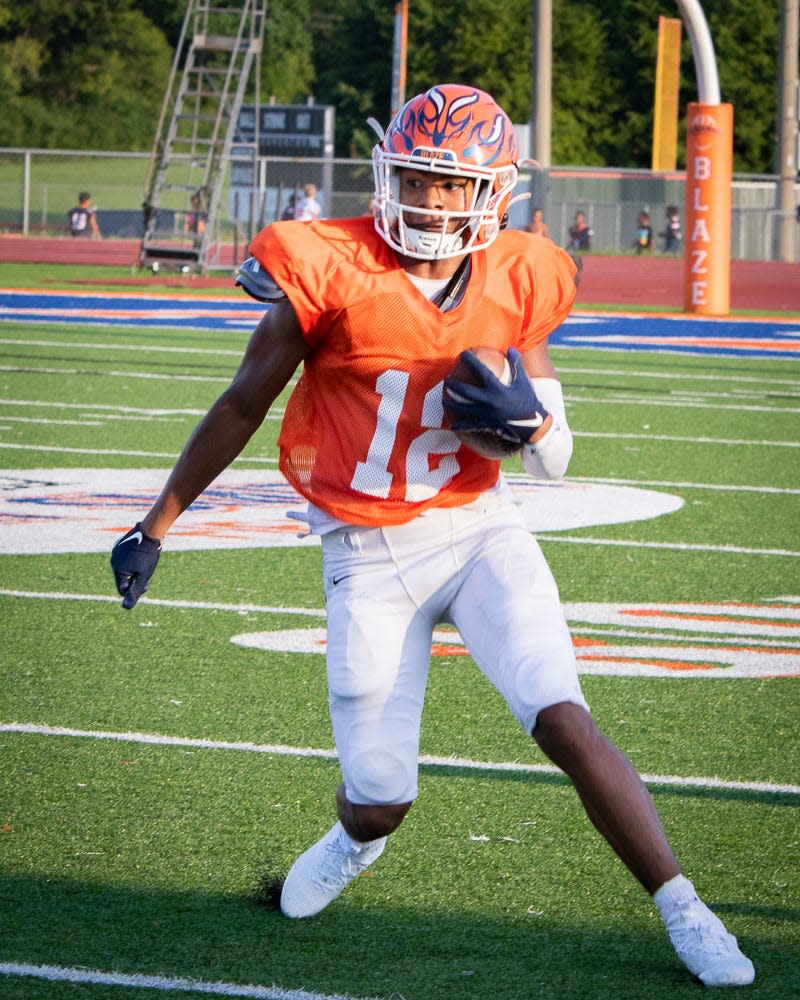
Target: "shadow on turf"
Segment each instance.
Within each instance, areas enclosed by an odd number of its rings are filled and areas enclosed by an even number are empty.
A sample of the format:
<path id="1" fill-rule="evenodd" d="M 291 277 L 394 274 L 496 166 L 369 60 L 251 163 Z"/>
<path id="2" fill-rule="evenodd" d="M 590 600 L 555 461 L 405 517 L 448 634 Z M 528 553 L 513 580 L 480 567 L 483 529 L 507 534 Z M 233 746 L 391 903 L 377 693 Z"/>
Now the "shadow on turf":
<path id="1" fill-rule="evenodd" d="M 553 909 L 526 913 L 523 901 L 503 917 L 426 905 L 423 880 L 418 907 L 398 906 L 385 902 L 392 888 L 392 873 L 379 880 L 365 876 L 318 918 L 292 922 L 256 903 L 264 902 L 255 886 L 247 893 L 210 893 L 87 883 L 61 878 L 0 877 L 0 904 L 15 919 L 6 923 L 0 948 L 0 962 L 91 969 L 238 984 L 248 983 L 372 997 L 438 1000 L 658 1000 L 698 996 L 698 987 L 674 956 L 657 919 L 648 920 L 645 904 L 631 912 L 630 929 L 601 927 L 597 919 Z M 776 998 L 800 994 L 796 960 L 773 942 L 741 941 L 765 976 L 747 996 Z M 729 907 L 756 916 L 792 920 L 792 914 L 771 909 Z M 111 989 L 95 987 L 92 996 L 111 996 Z"/>
<path id="2" fill-rule="evenodd" d="M 800 808 L 800 796 L 758 790 L 717 788 L 687 785 L 677 785 L 648 782 L 650 793 L 681 798 L 695 798 L 756 803 L 793 808 Z M 554 787 L 567 787 L 571 784 L 566 775 L 517 771 L 489 767 L 478 771 L 474 768 L 435 764 L 420 764 L 420 771 L 432 777 L 452 778 L 456 777 L 475 778 L 477 773 L 482 778 L 527 784 L 538 784 Z"/>

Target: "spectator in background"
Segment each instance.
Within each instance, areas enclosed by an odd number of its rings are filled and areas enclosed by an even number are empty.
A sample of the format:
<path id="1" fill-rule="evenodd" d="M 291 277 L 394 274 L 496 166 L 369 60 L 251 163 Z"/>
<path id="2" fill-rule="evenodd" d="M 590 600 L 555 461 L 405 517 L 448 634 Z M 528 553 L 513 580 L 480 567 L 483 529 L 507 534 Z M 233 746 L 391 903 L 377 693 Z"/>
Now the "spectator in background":
<path id="1" fill-rule="evenodd" d="M 297 191 L 290 193 L 286 206 L 281 215 L 281 221 L 287 221 L 296 219 L 295 218 L 297 197 Z"/>
<path id="2" fill-rule="evenodd" d="M 540 208 L 535 208 L 533 212 L 531 221 L 526 228 L 526 231 L 549 238 L 549 229 L 543 218 L 543 210 Z"/>
<path id="3" fill-rule="evenodd" d="M 633 245 L 636 250 L 637 254 L 650 253 L 653 249 L 653 233 L 648 212 L 643 210 L 638 213 L 636 239 Z"/>
<path id="4" fill-rule="evenodd" d="M 205 232 L 207 216 L 202 204 L 203 193 L 202 189 L 198 189 L 191 197 L 191 211 L 187 214 L 185 222 L 185 231 L 200 236 Z"/>
<path id="5" fill-rule="evenodd" d="M 673 205 L 669 205 L 666 209 L 665 231 L 658 235 L 664 240 L 664 253 L 680 253 L 682 242 L 682 236 L 681 225 L 677 206 Z"/>
<path id="6" fill-rule="evenodd" d="M 71 236 L 76 237 L 102 239 L 102 235 L 97 221 L 95 209 L 93 208 L 90 193 L 83 191 L 78 195 L 78 204 L 68 212 Z"/>
<path id="7" fill-rule="evenodd" d="M 591 240 L 594 235 L 594 230 L 587 225 L 584 211 L 577 210 L 575 214 L 573 223 L 568 230 L 568 249 L 580 251 L 591 251 Z"/>
<path id="8" fill-rule="evenodd" d="M 321 206 L 316 198 L 317 189 L 314 184 L 309 183 L 304 186 L 304 197 L 296 203 L 294 219 L 306 222 L 315 221 L 321 217 Z"/>

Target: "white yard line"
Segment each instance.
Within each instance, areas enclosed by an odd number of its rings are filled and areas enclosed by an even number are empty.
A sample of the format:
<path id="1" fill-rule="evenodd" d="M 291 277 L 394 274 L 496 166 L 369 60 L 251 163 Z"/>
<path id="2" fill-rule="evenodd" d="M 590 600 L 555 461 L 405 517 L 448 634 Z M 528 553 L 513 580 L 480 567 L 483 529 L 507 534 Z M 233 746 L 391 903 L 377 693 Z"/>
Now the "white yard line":
<path id="1" fill-rule="evenodd" d="M 276 986 L 244 985 L 239 984 L 140 974 L 127 974 L 88 969 L 83 967 L 73 968 L 45 965 L 33 965 L 9 962 L 0 962 L 0 974 L 40 979 L 45 981 L 95 985 L 109 985 L 135 988 L 208 994 L 217 996 L 250 998 L 254 1000 L 356 1000 L 340 994 L 323 994 L 301 990 L 287 990 Z"/>
<path id="2" fill-rule="evenodd" d="M 135 732 L 119 732 L 99 730 L 85 730 L 28 723 L 0 723 L 0 732 L 56 737 L 84 738 L 160 746 L 179 747 L 198 749 L 224 750 L 292 757 L 338 759 L 334 749 L 291 746 L 168 736 Z M 800 795 L 800 786 L 767 782 L 748 782 L 725 780 L 713 777 L 642 774 L 641 778 L 649 785 L 754 792 L 770 794 Z M 497 771 L 530 774 L 562 775 L 563 771 L 552 765 L 513 762 L 481 761 L 468 758 L 444 757 L 432 755 L 420 755 L 420 765 L 484 772 Z"/>
<path id="3" fill-rule="evenodd" d="M 595 483 L 607 485 L 627 485 L 639 487 L 653 487 L 671 489 L 695 489 L 737 492 L 750 492 L 789 495 L 794 495 L 800 493 L 800 489 L 765 486 L 756 486 L 740 484 L 724 484 L 702 483 L 686 481 L 668 481 L 656 480 L 574 476 L 569 478 L 569 482 L 578 482 Z"/>
<path id="4" fill-rule="evenodd" d="M 251 604 L 228 604 L 224 603 L 180 600 L 168 600 L 145 597 L 138 603 L 159 606 L 187 609 L 221 611 L 230 611 L 238 614 L 251 613 L 269 613 L 293 615 L 302 615 L 318 618 L 326 618 L 326 611 L 321 609 L 255 605 Z M 50 600 L 71 600 L 120 604 L 120 598 L 115 596 L 52 592 L 43 592 L 0 589 L 0 596 Z"/>
<path id="5" fill-rule="evenodd" d="M 113 343 L 85 342 L 69 340 L 35 340 L 0 338 L 0 345 L 30 346 L 76 350 L 122 350 L 135 353 L 150 352 L 155 353 L 223 356 L 240 358 L 243 353 L 243 348 L 237 350 L 225 349 L 214 349 L 194 347 L 184 347 L 161 345 L 149 345 L 133 343 L 129 341 Z"/>
<path id="6" fill-rule="evenodd" d="M 196 408 L 156 408 L 150 407 L 144 408 L 115 404 L 104 404 L 84 402 L 76 403 L 58 401 L 0 398 L 0 406 L 17 406 L 65 409 L 77 409 L 83 411 L 92 411 L 96 410 L 149 416 L 158 415 L 188 415 L 201 416 L 205 414 L 206 409 Z"/>
<path id="7" fill-rule="evenodd" d="M 619 376 L 624 377 L 647 378 L 667 380 L 671 383 L 682 381 L 698 381 L 719 382 L 730 387 L 740 384 L 754 384 L 764 386 L 766 391 L 774 391 L 774 387 L 778 385 L 794 387 L 800 391 L 800 380 L 796 379 L 766 377 L 755 375 L 750 376 L 734 375 L 718 375 L 699 372 L 686 372 L 680 373 L 667 370 L 656 371 L 648 370 L 597 368 L 577 368 L 558 364 L 559 375 Z"/>
<path id="8" fill-rule="evenodd" d="M 729 403 L 686 397 L 654 398 L 650 396 L 636 396 L 624 395 L 618 392 L 601 397 L 581 397 L 573 395 L 568 391 L 565 395 L 566 403 L 571 404 L 588 404 L 613 406 L 628 405 L 643 406 L 653 410 L 660 408 L 689 408 L 709 410 L 733 410 L 737 412 L 750 412 L 780 414 L 800 414 L 800 400 L 797 406 L 782 407 L 767 405 L 755 405 L 736 400 L 737 396 L 731 394 Z"/>
<path id="9" fill-rule="evenodd" d="M 62 453 L 87 455 L 128 456 L 147 458 L 169 459 L 173 462 L 177 459 L 178 453 L 151 452 L 136 450 L 110 449 L 95 449 L 46 445 L 16 444 L 0 442 L 0 449 L 42 452 L 47 453 Z M 277 457 L 268 457 L 264 458 L 249 456 L 239 456 L 234 462 L 246 462 L 264 464 L 276 466 L 278 462 Z"/>
<path id="10" fill-rule="evenodd" d="M 164 374 L 149 372 L 96 369 L 98 370 L 70 368 L 39 367 L 32 364 L 25 366 L 16 366 L 0 365 L 0 371 L 11 373 L 20 373 L 36 375 L 47 374 L 79 376 L 89 376 L 135 378 L 147 380 L 197 382 L 208 382 L 226 384 L 230 382 L 230 376 L 208 376 L 184 375 L 169 373 Z"/>
<path id="11" fill-rule="evenodd" d="M 707 444 L 715 446 L 732 446 L 783 447 L 796 448 L 800 447 L 800 441 L 782 441 L 758 439 L 736 439 L 716 438 L 705 436 L 693 436 L 641 433 L 627 433 L 592 431 L 578 431 L 571 429 L 574 437 L 592 438 L 618 440 L 651 441 L 661 441 L 691 444 Z"/>
<path id="12" fill-rule="evenodd" d="M 541 533 L 537 533 L 536 537 L 538 541 L 605 546 L 611 546 L 682 551 L 693 551 L 712 552 L 722 554 L 740 554 L 756 556 L 775 556 L 795 558 L 800 557 L 800 551 L 777 549 L 761 549 L 735 546 L 658 542 L 646 542 L 609 538 L 574 537 Z"/>

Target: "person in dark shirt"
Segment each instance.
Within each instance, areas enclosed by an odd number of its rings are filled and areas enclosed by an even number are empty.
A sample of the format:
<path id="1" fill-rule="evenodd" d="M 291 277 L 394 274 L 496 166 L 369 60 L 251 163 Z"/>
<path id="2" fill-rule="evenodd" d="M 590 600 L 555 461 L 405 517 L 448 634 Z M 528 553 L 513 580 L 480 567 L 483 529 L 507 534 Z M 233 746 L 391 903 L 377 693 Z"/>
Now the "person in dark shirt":
<path id="1" fill-rule="evenodd" d="M 681 225 L 677 206 L 673 205 L 669 205 L 666 209 L 665 231 L 659 234 L 664 241 L 664 253 L 680 253 L 682 241 L 682 236 Z"/>
<path id="2" fill-rule="evenodd" d="M 90 194 L 84 191 L 78 195 L 78 204 L 68 213 L 70 226 L 70 233 L 74 237 L 101 239 L 102 235 L 97 220 L 95 211 L 93 207 Z"/>
<path id="3" fill-rule="evenodd" d="M 575 213 L 574 220 L 568 231 L 569 240 L 568 243 L 568 249 L 572 250 L 585 251 L 591 250 L 591 239 L 594 235 L 594 230 L 588 226 L 586 222 L 585 213 L 579 210 Z"/>

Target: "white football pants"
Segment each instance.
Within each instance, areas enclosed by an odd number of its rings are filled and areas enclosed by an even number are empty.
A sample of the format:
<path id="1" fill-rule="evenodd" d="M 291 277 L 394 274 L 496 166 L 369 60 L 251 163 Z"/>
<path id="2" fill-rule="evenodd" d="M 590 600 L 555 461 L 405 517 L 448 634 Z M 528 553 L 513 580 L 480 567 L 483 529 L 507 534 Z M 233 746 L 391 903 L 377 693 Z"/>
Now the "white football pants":
<path id="1" fill-rule="evenodd" d="M 348 799 L 355 804 L 398 804 L 416 798 L 420 722 L 430 661 L 433 629 L 441 622 L 452 622 L 479 668 L 503 696 L 517 720 L 530 735 L 540 710 L 566 700 L 588 708 L 580 687 L 573 648 L 553 576 L 540 549 L 507 490 L 493 492 L 465 507 L 430 510 L 406 525 L 381 528 L 344 528 L 322 536 L 324 581 L 327 604 L 327 668 L 331 718 Z"/>

